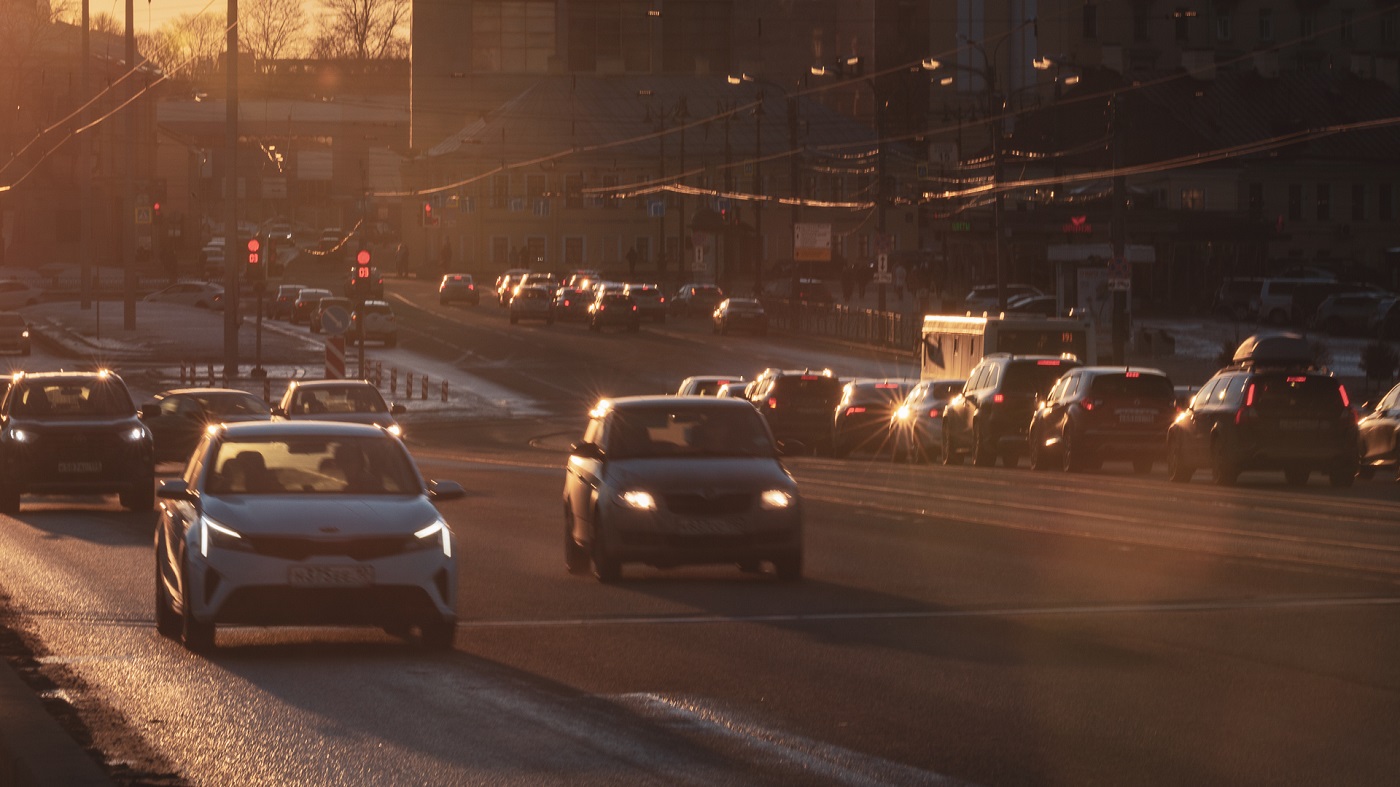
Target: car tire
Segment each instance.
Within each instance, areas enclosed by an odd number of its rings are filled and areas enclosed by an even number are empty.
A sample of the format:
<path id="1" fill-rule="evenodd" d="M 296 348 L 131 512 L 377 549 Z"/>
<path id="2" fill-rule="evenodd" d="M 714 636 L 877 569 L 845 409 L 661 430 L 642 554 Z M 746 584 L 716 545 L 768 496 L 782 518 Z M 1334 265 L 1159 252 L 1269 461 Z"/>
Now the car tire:
<path id="1" fill-rule="evenodd" d="M 419 641 L 422 647 L 428 650 L 439 651 L 449 651 L 454 648 L 456 631 L 456 618 L 446 618 L 420 624 L 419 629 Z"/>
<path id="2" fill-rule="evenodd" d="M 803 555 L 800 550 L 771 559 L 777 579 L 782 582 L 795 582 L 802 580 L 803 570 Z"/>
<path id="3" fill-rule="evenodd" d="M 161 576 L 160 565 L 164 551 L 164 541 L 158 538 L 156 547 L 157 565 L 155 573 L 155 618 L 158 634 L 171 639 L 178 639 L 181 634 L 181 619 L 174 609 L 173 602 L 168 593 Z"/>
<path id="4" fill-rule="evenodd" d="M 994 465 L 997 458 L 992 446 L 984 438 L 980 426 L 974 424 L 973 431 L 973 464 L 978 467 L 989 467 Z"/>
<path id="5" fill-rule="evenodd" d="M 1329 473 L 1329 481 L 1331 486 L 1335 488 L 1347 488 L 1352 487 L 1358 474 L 1356 467 L 1346 466 L 1335 469 Z"/>
<path id="6" fill-rule="evenodd" d="M 1308 482 L 1311 472 L 1305 468 L 1289 468 L 1284 471 L 1285 480 L 1288 485 L 1297 487 L 1306 486 Z"/>
<path id="7" fill-rule="evenodd" d="M 941 460 L 943 465 L 948 466 L 957 466 L 963 464 L 963 459 L 962 455 L 958 453 L 952 444 L 952 440 L 946 427 L 944 433 L 942 440 L 942 453 Z"/>
<path id="8" fill-rule="evenodd" d="M 1037 471 L 1044 471 L 1049 470 L 1051 466 L 1049 457 L 1045 446 L 1043 437 L 1032 435 L 1028 440 L 1029 463 L 1032 470 Z"/>
<path id="9" fill-rule="evenodd" d="M 1361 465 L 1357 471 L 1357 478 L 1368 481 L 1374 478 L 1376 469 L 1374 465 Z"/>
<path id="10" fill-rule="evenodd" d="M 605 540 L 597 526 L 595 513 L 595 527 L 590 550 L 594 576 L 600 583 L 607 584 L 618 582 L 621 578 L 621 562 L 609 554 Z"/>
<path id="11" fill-rule="evenodd" d="M 1077 441 L 1073 438 L 1071 430 L 1066 426 L 1059 442 L 1059 454 L 1061 470 L 1066 473 L 1079 473 L 1085 470 L 1083 458 L 1075 444 Z"/>
<path id="12" fill-rule="evenodd" d="M 564 540 L 564 548 L 565 566 L 568 573 L 578 575 L 587 572 L 590 565 L 590 556 L 587 549 L 577 543 L 573 535 L 574 523 L 572 514 L 566 507 L 564 518 L 565 523 Z"/>
<path id="13" fill-rule="evenodd" d="M 1151 473 L 1156 463 L 1151 459 L 1138 458 L 1133 460 L 1132 465 L 1134 473 L 1140 475 L 1146 475 Z"/>
<path id="14" fill-rule="evenodd" d="M 186 562 L 181 573 L 184 597 L 182 607 L 180 638 L 182 643 L 187 650 L 197 653 L 206 653 L 216 648 L 216 624 L 212 622 L 202 622 L 193 617 L 189 594 L 190 590 L 188 563 Z"/>
<path id="15" fill-rule="evenodd" d="M 143 480 L 139 481 L 129 489 L 120 493 L 119 501 L 123 508 L 135 512 L 151 511 L 155 506 L 154 477 L 153 470 L 143 476 Z"/>
<path id="16" fill-rule="evenodd" d="M 1222 439 L 1217 439 L 1212 445 L 1212 464 L 1211 469 L 1213 481 L 1219 486 L 1235 486 L 1240 472 L 1238 465 L 1229 454 L 1228 450 L 1222 443 Z"/>
<path id="17" fill-rule="evenodd" d="M 1177 483 L 1186 483 L 1190 481 L 1195 472 L 1195 468 L 1186 463 L 1183 448 L 1180 440 L 1173 440 L 1169 441 L 1167 452 L 1167 472 L 1169 481 Z"/>
<path id="18" fill-rule="evenodd" d="M 321 326 L 317 323 L 309 323 L 309 328 L 310 332 L 318 334 L 321 332 Z"/>

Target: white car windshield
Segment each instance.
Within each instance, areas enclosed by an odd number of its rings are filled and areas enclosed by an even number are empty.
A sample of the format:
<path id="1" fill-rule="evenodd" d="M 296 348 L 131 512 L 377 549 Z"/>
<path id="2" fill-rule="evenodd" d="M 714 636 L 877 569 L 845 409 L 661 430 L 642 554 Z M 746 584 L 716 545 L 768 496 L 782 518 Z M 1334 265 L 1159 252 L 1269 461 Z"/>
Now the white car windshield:
<path id="1" fill-rule="evenodd" d="M 212 495 L 319 494 L 416 494 L 420 492 L 419 482 L 402 448 L 390 438 L 297 436 L 263 440 L 229 441 L 220 444 L 205 483 L 205 491 Z"/>

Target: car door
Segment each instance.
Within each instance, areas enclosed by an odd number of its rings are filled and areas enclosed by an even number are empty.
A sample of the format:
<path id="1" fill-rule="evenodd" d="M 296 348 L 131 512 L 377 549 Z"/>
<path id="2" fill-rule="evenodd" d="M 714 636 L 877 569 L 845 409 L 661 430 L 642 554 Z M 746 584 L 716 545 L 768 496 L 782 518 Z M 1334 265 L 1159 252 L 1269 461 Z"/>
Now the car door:
<path id="1" fill-rule="evenodd" d="M 590 543 L 594 524 L 595 500 L 600 488 L 605 457 L 570 452 L 567 462 L 565 490 L 565 501 L 571 515 L 572 535 L 577 543 Z M 606 439 L 605 416 L 593 416 L 585 429 L 581 443 L 601 447 Z"/>
<path id="2" fill-rule="evenodd" d="M 1400 419 L 1400 384 L 1390 390 L 1369 414 L 1362 418 L 1358 426 L 1363 450 L 1363 461 L 1373 461 L 1387 456 L 1395 449 L 1397 423 Z"/>
<path id="3" fill-rule="evenodd" d="M 1027 436 L 1032 440 L 1039 440 L 1041 446 L 1056 442 L 1063 435 L 1067 404 L 1067 394 L 1072 392 L 1078 376 L 1077 372 L 1072 371 L 1062 376 L 1052 385 L 1042 405 L 1036 412 L 1032 420 L 1032 427 Z"/>
<path id="4" fill-rule="evenodd" d="M 1186 463 L 1194 466 L 1209 460 L 1203 445 L 1205 441 L 1204 435 L 1208 435 L 1208 429 L 1203 429 L 1202 425 L 1206 422 L 1207 417 L 1205 412 L 1225 378 L 1217 377 L 1208 381 L 1193 397 L 1184 411 L 1171 428 L 1171 432 L 1178 443 Z"/>
<path id="5" fill-rule="evenodd" d="M 1203 466 L 1209 466 L 1212 460 L 1211 447 L 1219 432 L 1233 425 L 1234 409 L 1231 405 L 1233 391 L 1241 386 L 1248 376 L 1236 374 L 1222 376 L 1211 386 L 1207 396 L 1196 410 L 1193 426 L 1192 460 Z M 1227 419 L 1231 421 L 1230 425 L 1225 424 Z"/>
<path id="6" fill-rule="evenodd" d="M 181 432 L 183 418 L 180 414 L 181 406 L 187 397 L 176 394 L 166 396 L 159 401 L 159 415 L 145 420 L 145 424 L 152 434 L 157 457 L 168 457 L 178 455 L 185 439 Z"/>

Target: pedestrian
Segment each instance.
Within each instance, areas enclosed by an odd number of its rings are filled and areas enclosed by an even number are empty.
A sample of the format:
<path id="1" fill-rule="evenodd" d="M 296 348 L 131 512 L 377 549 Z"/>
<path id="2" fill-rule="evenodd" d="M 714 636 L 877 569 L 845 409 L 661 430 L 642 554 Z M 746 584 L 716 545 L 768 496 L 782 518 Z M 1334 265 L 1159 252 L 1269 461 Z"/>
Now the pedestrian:
<path id="1" fill-rule="evenodd" d="M 897 299 L 902 302 L 907 279 L 907 270 L 903 263 L 896 264 L 893 274 L 893 281 Z"/>
<path id="2" fill-rule="evenodd" d="M 639 257 L 637 250 L 635 246 L 628 249 L 625 257 L 628 269 L 629 276 L 635 276 Z"/>
<path id="3" fill-rule="evenodd" d="M 408 269 L 408 250 L 405 242 L 399 241 L 396 247 L 396 259 L 398 274 L 399 278 L 406 278 Z"/>

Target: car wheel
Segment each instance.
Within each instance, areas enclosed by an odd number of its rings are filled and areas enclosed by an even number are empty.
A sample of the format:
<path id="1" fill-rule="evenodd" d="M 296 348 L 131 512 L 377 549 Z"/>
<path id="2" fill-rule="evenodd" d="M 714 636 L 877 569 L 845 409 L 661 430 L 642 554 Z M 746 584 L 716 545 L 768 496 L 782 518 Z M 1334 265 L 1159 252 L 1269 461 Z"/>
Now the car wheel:
<path id="1" fill-rule="evenodd" d="M 181 574 L 183 589 L 183 609 L 181 619 L 181 641 L 185 648 L 196 653 L 209 652 L 215 648 L 216 623 L 205 622 L 194 619 L 190 597 L 190 589 L 188 563 L 185 562 Z"/>
<path id="2" fill-rule="evenodd" d="M 1309 470 L 1305 468 L 1288 468 L 1284 472 L 1286 483 L 1292 486 L 1305 486 L 1311 474 Z"/>
<path id="3" fill-rule="evenodd" d="M 1151 473 L 1155 464 L 1153 460 L 1140 458 L 1133 460 L 1133 470 L 1136 474 L 1143 475 Z"/>
<path id="4" fill-rule="evenodd" d="M 456 618 L 447 618 L 419 624 L 419 639 L 421 646 L 428 650 L 443 651 L 452 650 L 455 644 L 456 624 Z"/>
<path id="5" fill-rule="evenodd" d="M 1345 466 L 1335 469 L 1329 473 L 1329 481 L 1331 486 L 1337 488 L 1347 488 L 1353 485 L 1357 475 L 1357 469 L 1352 466 Z"/>
<path id="6" fill-rule="evenodd" d="M 1085 471 L 1084 462 L 1070 430 L 1067 426 L 1059 441 L 1059 450 L 1061 470 L 1067 473 Z"/>
<path id="7" fill-rule="evenodd" d="M 1240 470 L 1236 461 L 1229 455 L 1229 451 L 1223 444 L 1223 440 L 1217 439 L 1212 446 L 1212 477 L 1215 483 L 1220 486 L 1232 486 L 1237 482 Z"/>
<path id="8" fill-rule="evenodd" d="M 946 466 L 955 466 L 960 465 L 964 462 L 962 455 L 958 453 L 952 444 L 952 439 L 949 434 L 949 431 L 945 428 L 944 434 L 942 440 L 942 464 Z"/>
<path id="9" fill-rule="evenodd" d="M 996 454 L 991 443 L 985 440 L 980 426 L 974 424 L 973 431 L 973 462 L 976 467 L 988 467 L 994 465 L 996 458 Z"/>
<path id="10" fill-rule="evenodd" d="M 778 557 L 775 557 L 772 561 L 777 579 L 782 582 L 793 582 L 798 581 L 802 578 L 803 570 L 803 555 L 801 550 Z"/>
<path id="11" fill-rule="evenodd" d="M 309 328 L 310 332 L 315 333 L 321 333 L 321 326 L 317 323 L 310 323 Z"/>
<path id="12" fill-rule="evenodd" d="M 1194 474 L 1195 469 L 1186 463 L 1183 448 L 1180 440 L 1171 440 L 1168 445 L 1167 456 L 1167 472 L 1170 482 L 1183 483 L 1189 482 Z"/>
<path id="13" fill-rule="evenodd" d="M 147 475 L 143 475 L 143 480 L 139 481 L 129 489 L 119 494 L 119 501 L 123 508 L 136 512 L 153 510 L 155 503 L 154 482 L 154 471 Z"/>
<path id="14" fill-rule="evenodd" d="M 174 610 L 173 601 L 170 597 L 161 574 L 160 564 L 163 559 L 164 549 L 163 540 L 158 538 L 156 547 L 155 596 L 155 618 L 158 634 L 175 640 L 181 633 L 181 623 L 180 616 Z"/>
<path id="15" fill-rule="evenodd" d="M 1028 440 L 1029 461 L 1031 469 L 1037 471 L 1044 471 L 1050 469 L 1050 463 L 1046 448 L 1044 444 L 1044 437 L 1033 435 Z"/>
<path id="16" fill-rule="evenodd" d="M 565 523 L 564 546 L 565 567 L 570 574 L 582 574 L 588 570 L 590 563 L 590 557 L 587 550 L 577 543 L 573 535 L 574 523 L 572 513 L 566 508 L 564 518 Z"/>
<path id="17" fill-rule="evenodd" d="M 1371 480 L 1375 475 L 1375 466 L 1371 465 L 1361 465 L 1357 471 L 1357 477 L 1363 480 Z"/>
<path id="18" fill-rule="evenodd" d="M 591 558 L 595 578 L 600 582 L 605 584 L 617 582 L 621 579 L 621 562 L 608 553 L 607 546 L 597 523 L 595 513 L 595 525 L 591 547 Z"/>

